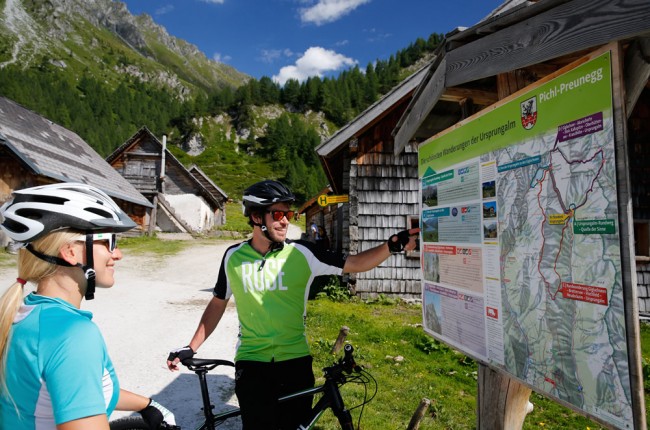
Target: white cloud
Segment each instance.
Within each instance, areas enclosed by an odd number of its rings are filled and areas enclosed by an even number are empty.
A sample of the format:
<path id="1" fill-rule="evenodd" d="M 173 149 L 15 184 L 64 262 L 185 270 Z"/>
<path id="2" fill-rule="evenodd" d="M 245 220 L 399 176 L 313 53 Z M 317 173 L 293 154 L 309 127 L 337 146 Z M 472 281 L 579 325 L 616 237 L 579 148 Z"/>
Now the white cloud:
<path id="1" fill-rule="evenodd" d="M 223 4 L 225 0 L 199 0 L 205 3 L 216 4 Z"/>
<path id="2" fill-rule="evenodd" d="M 232 59 L 232 57 L 228 55 L 223 55 L 217 52 L 213 54 L 212 59 L 217 62 L 222 63 L 226 63 Z"/>
<path id="3" fill-rule="evenodd" d="M 380 33 L 374 28 L 370 28 L 372 29 L 364 30 L 365 33 L 371 33 L 369 34 L 371 35 L 367 36 L 367 41 L 373 43 L 380 42 L 393 36 L 392 35 L 391 33 Z"/>
<path id="4" fill-rule="evenodd" d="M 328 23 L 333 22 L 345 15 L 351 12 L 358 7 L 371 1 L 372 0 L 318 0 L 318 2 L 311 7 L 299 9 L 302 22 L 309 23 L 313 23 L 319 26 Z"/>
<path id="5" fill-rule="evenodd" d="M 260 57 L 261 61 L 267 63 L 272 63 L 279 58 L 283 56 L 286 57 L 292 57 L 294 54 L 290 49 L 286 48 L 282 50 L 276 49 L 262 50 Z"/>
<path id="6" fill-rule="evenodd" d="M 155 15 L 163 15 L 168 13 L 174 10 L 174 6 L 172 5 L 165 5 L 155 10 Z"/>
<path id="7" fill-rule="evenodd" d="M 311 47 L 296 61 L 295 65 L 286 66 L 280 69 L 278 75 L 273 76 L 273 80 L 283 86 L 288 79 L 295 79 L 301 82 L 312 76 L 322 77 L 325 72 L 335 71 L 346 67 L 350 67 L 357 64 L 356 60 L 346 57 L 331 50 L 328 50 L 321 47 Z"/>

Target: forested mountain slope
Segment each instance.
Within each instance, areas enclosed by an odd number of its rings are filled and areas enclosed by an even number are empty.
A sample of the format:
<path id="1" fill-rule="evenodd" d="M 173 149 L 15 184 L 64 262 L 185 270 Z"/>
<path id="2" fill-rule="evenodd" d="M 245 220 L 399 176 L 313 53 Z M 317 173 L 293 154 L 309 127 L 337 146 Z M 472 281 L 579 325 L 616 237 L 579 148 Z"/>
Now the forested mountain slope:
<path id="1" fill-rule="evenodd" d="M 0 94 L 76 132 L 105 157 L 144 125 L 158 136 L 168 134 L 171 150 L 184 164 L 196 164 L 235 200 L 247 184 L 266 177 L 281 179 L 294 189 L 300 199 L 310 198 L 327 184 L 313 148 L 356 116 L 425 62 L 443 37 L 434 33 L 425 41 L 420 38 L 388 59 L 380 59 L 364 68 L 354 67 L 333 78 L 311 78 L 303 82 L 291 80 L 281 87 L 269 78 L 254 79 L 228 66 L 208 59 L 195 46 L 171 36 L 148 15 L 132 16 L 122 2 L 109 0 L 0 0 Z"/>

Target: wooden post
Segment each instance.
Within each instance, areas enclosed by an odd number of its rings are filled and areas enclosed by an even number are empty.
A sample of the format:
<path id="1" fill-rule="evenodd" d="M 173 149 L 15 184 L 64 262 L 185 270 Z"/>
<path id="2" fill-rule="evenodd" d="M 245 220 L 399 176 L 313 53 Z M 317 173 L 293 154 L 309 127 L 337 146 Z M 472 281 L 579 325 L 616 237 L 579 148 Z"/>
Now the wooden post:
<path id="1" fill-rule="evenodd" d="M 422 420 L 431 403 L 430 399 L 423 398 L 420 403 L 418 407 L 412 417 L 406 430 L 418 430 L 420 423 Z"/>
<path id="2" fill-rule="evenodd" d="M 342 326 L 340 330 L 339 334 L 335 343 L 331 350 L 331 354 L 335 354 L 339 352 L 342 347 L 349 332 L 349 328 L 346 326 Z"/>
<path id="3" fill-rule="evenodd" d="M 526 415 L 532 411 L 533 405 L 528 401 L 532 390 L 514 379 L 491 369 L 487 365 L 479 364 L 477 405 L 478 409 L 477 420 L 477 430 L 514 430 L 521 429 Z"/>
<path id="4" fill-rule="evenodd" d="M 153 198 L 153 207 L 151 211 L 151 215 L 149 220 L 148 233 L 147 231 L 148 236 L 153 236 L 155 229 L 157 221 L 157 216 L 158 198 L 156 193 Z"/>

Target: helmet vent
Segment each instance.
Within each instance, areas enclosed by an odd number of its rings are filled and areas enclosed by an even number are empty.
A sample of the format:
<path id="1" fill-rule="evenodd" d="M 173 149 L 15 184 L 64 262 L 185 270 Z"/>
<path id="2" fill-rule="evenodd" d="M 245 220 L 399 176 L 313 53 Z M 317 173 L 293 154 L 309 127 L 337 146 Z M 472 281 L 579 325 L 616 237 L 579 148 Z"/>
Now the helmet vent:
<path id="1" fill-rule="evenodd" d="M 67 201 L 68 203 L 69 199 L 55 196 L 40 195 L 34 198 L 32 200 L 40 203 L 44 203 L 58 205 L 64 205 Z"/>
<path id="2" fill-rule="evenodd" d="M 43 213 L 39 211 L 29 208 L 22 208 L 24 209 L 20 209 L 16 210 L 16 214 L 25 218 L 36 220 L 38 220 L 42 219 L 43 215 Z M 7 221 L 11 221 L 8 218 Z"/>
<path id="3" fill-rule="evenodd" d="M 85 208 L 85 211 L 97 214 L 98 215 L 103 218 L 107 218 L 109 219 L 113 218 L 111 213 L 103 210 L 99 208 L 98 208 L 89 207 Z"/>
<path id="4" fill-rule="evenodd" d="M 7 228 L 9 230 L 16 233 L 24 233 L 28 231 L 29 230 L 26 226 L 11 219 L 5 219 L 3 226 Z"/>

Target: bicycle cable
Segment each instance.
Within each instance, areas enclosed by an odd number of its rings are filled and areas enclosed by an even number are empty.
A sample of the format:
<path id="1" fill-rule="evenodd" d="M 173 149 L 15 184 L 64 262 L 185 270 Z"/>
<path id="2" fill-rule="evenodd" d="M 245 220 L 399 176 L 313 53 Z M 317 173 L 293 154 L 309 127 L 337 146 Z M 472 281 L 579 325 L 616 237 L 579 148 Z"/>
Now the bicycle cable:
<path id="1" fill-rule="evenodd" d="M 362 384 L 364 388 L 364 392 L 363 401 L 359 404 L 348 409 L 349 412 L 355 409 L 360 408 L 359 416 L 357 422 L 357 428 L 360 428 L 360 424 L 365 409 L 365 405 L 372 401 L 376 395 L 378 391 L 378 384 L 376 380 L 370 373 L 366 371 L 362 368 L 359 368 L 357 375 L 351 376 L 346 376 L 346 381 L 343 385 L 347 383 Z M 369 399 L 368 397 L 368 385 L 372 382 L 374 385 L 374 391 Z"/>

